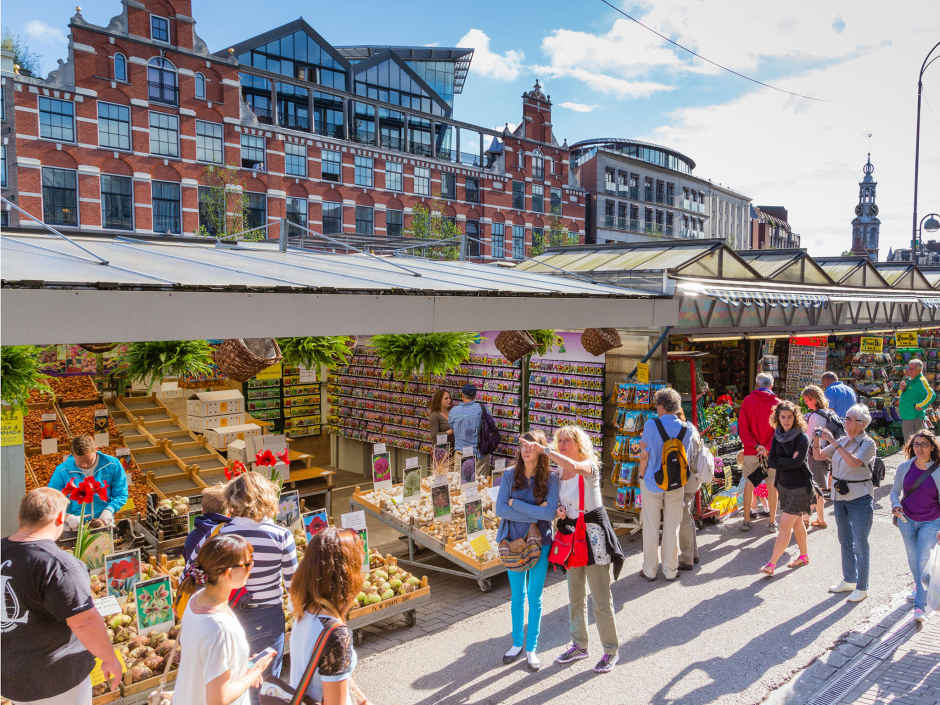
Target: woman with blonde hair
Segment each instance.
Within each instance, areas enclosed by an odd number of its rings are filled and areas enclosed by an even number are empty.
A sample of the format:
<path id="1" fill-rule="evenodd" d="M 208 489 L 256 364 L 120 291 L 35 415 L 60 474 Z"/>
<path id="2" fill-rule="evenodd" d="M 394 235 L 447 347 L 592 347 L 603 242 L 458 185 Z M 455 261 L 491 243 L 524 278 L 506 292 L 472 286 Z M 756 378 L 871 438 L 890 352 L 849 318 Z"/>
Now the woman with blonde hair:
<path id="1" fill-rule="evenodd" d="M 561 665 L 588 657 L 586 585 L 589 585 L 594 607 L 594 614 L 604 651 L 604 655 L 594 668 L 597 673 L 609 673 L 616 663 L 619 643 L 613 609 L 611 590 L 611 567 L 614 580 L 618 577 L 623 565 L 623 551 L 605 510 L 600 488 L 600 462 L 589 435 L 579 426 L 567 425 L 555 431 L 552 447 L 520 438 L 521 448 L 533 447 L 546 454 L 550 460 L 561 468 L 557 530 L 563 533 L 573 533 L 579 512 L 579 487 L 583 478 L 584 494 L 584 515 L 588 544 L 588 562 L 586 566 L 569 568 L 567 574 L 569 601 L 569 620 L 572 643 L 555 661 Z"/>
<path id="2" fill-rule="evenodd" d="M 296 547 L 291 531 L 274 523 L 279 501 L 277 486 L 257 472 L 247 472 L 234 478 L 226 485 L 225 502 L 232 520 L 219 531 L 222 536 L 236 534 L 246 539 L 253 549 L 254 567 L 245 586 L 245 594 L 235 603 L 235 612 L 245 630 L 251 652 L 257 652 L 272 646 L 277 652 L 272 664 L 272 674 L 276 677 L 280 676 L 285 634 L 285 625 L 282 606 L 282 577 L 285 584 L 290 584 L 297 567 Z M 252 703 L 258 703 L 257 692 L 251 691 Z"/>
<path id="3" fill-rule="evenodd" d="M 827 427 L 827 420 L 835 413 L 829 409 L 828 401 L 822 389 L 815 385 L 809 385 L 801 391 L 801 398 L 809 410 L 806 419 L 808 436 L 811 440 L 823 429 Z M 815 499 L 815 506 L 817 518 L 811 522 L 812 527 L 827 528 L 827 524 L 824 517 L 825 497 L 824 492 L 828 491 L 830 464 L 828 460 L 817 460 L 809 453 L 808 463 L 818 490 Z M 804 526 L 809 526 L 808 515 L 804 519 Z"/>
<path id="4" fill-rule="evenodd" d="M 327 631 L 321 655 L 304 694 L 323 705 L 368 705 L 368 700 L 351 678 L 357 663 L 357 656 L 352 643 L 352 633 L 345 620 L 364 582 L 362 543 L 356 531 L 328 527 L 310 538 L 301 563 L 290 584 L 290 596 L 295 620 L 290 641 L 291 650 L 290 686 L 299 688 L 320 635 Z"/>
<path id="5" fill-rule="evenodd" d="M 776 469 L 775 482 L 778 492 L 781 515 L 780 526 L 770 560 L 760 570 L 767 575 L 773 575 L 777 562 L 789 545 L 791 534 L 794 534 L 801 554 L 787 566 L 795 569 L 809 564 L 806 529 L 802 521 L 802 515 L 809 512 L 814 495 L 813 479 L 806 459 L 810 445 L 806 430 L 806 423 L 798 407 L 791 401 L 781 401 L 774 409 L 770 421 L 774 429 L 774 436 L 767 458 L 768 467 Z"/>

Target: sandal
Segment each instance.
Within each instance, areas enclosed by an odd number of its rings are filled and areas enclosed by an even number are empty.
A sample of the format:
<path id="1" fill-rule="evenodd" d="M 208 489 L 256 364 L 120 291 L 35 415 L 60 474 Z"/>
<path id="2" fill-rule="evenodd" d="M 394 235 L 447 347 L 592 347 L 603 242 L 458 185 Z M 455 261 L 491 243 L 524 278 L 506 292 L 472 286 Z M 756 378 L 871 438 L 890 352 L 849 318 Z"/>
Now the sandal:
<path id="1" fill-rule="evenodd" d="M 822 520 L 813 520 L 810 525 L 814 527 L 823 528 L 827 528 L 827 525 L 828 526 L 826 522 Z"/>
<path id="2" fill-rule="evenodd" d="M 809 564 L 809 558 L 807 554 L 802 554 L 793 561 L 788 564 L 788 568 L 795 569 Z"/>
<path id="3" fill-rule="evenodd" d="M 760 570 L 769 576 L 773 576 L 775 569 L 775 563 L 771 562 L 767 562 Z"/>

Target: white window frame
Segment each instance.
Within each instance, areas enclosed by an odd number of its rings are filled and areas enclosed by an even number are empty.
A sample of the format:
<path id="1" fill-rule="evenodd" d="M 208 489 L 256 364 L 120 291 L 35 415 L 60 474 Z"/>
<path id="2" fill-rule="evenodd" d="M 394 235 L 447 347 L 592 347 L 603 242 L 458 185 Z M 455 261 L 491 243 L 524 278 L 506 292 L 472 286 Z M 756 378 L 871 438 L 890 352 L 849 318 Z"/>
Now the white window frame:
<path id="1" fill-rule="evenodd" d="M 169 159 L 180 159 L 180 136 L 179 117 L 177 114 L 151 110 L 148 113 L 148 135 L 153 128 L 151 124 L 151 116 L 155 113 L 175 118 L 177 123 L 176 129 L 177 139 L 177 151 L 176 156 L 160 154 L 153 151 L 153 144 L 152 133 L 149 142 L 149 150 L 151 155 L 154 156 Z"/>
<path id="2" fill-rule="evenodd" d="M 121 52 L 116 52 L 112 58 L 112 74 L 116 82 L 129 83 L 128 74 L 128 64 L 127 57 Z M 118 57 L 122 58 L 124 62 L 124 78 L 118 78 L 116 70 L 116 65 Z"/>
<path id="3" fill-rule="evenodd" d="M 98 145 L 103 149 L 124 152 L 133 152 L 133 128 L 132 115 L 130 106 L 103 100 L 98 100 L 96 107 L 96 118 L 98 130 Z M 100 106 L 103 104 L 126 108 L 128 112 L 128 138 L 129 146 L 126 148 L 115 147 L 102 144 L 101 135 L 101 129 Z"/>
<path id="4" fill-rule="evenodd" d="M 427 167 L 415 167 L 413 176 L 414 184 L 414 191 L 415 195 L 430 196 L 431 186 L 431 170 Z M 418 175 L 419 170 L 427 174 L 419 177 L 426 186 L 425 190 L 421 191 L 418 190 L 419 174 Z"/>
<path id="5" fill-rule="evenodd" d="M 265 173 L 267 172 L 266 138 L 262 135 L 253 135 L 242 132 L 240 137 L 239 146 L 240 148 L 239 163 L 240 168 Z M 245 147 L 244 142 L 245 138 L 254 139 L 260 139 L 262 144 L 262 157 L 260 170 L 254 167 L 246 167 L 243 163 L 244 159 L 243 154 Z M 248 147 L 251 149 L 256 149 L 256 147 Z"/>
<path id="6" fill-rule="evenodd" d="M 291 142 L 284 142 L 285 166 L 285 175 L 303 178 L 307 178 L 307 159 L 308 157 L 306 144 Z M 288 163 L 288 156 L 295 158 L 302 156 L 303 173 L 299 173 L 290 172 L 287 167 Z M 288 155 L 288 149 L 298 149 L 302 151 L 302 155 L 294 154 Z"/>
<path id="7" fill-rule="evenodd" d="M 385 170 L 386 174 L 386 189 L 399 192 L 403 191 L 403 181 L 404 173 L 403 164 L 396 162 L 391 162 L 387 161 Z M 397 175 L 398 187 L 396 188 L 389 185 L 389 174 L 391 173 Z"/>
<path id="8" fill-rule="evenodd" d="M 196 160 L 198 163 L 213 164 L 225 164 L 225 147 L 224 124 L 211 121 L 200 120 L 196 120 L 197 129 L 198 131 L 198 124 L 201 123 L 215 126 L 221 128 L 221 161 L 208 161 L 199 159 L 199 142 L 200 136 L 197 131 L 195 132 L 196 144 Z"/>
<path id="9" fill-rule="evenodd" d="M 194 99 L 206 101 L 206 78 L 204 74 L 200 72 L 196 72 L 194 75 Z M 201 96 L 199 93 L 200 80 L 201 78 L 202 92 Z"/>
<path id="10" fill-rule="evenodd" d="M 354 185 L 363 188 L 372 188 L 374 185 L 374 159 L 371 157 L 356 155 L 354 158 Z M 366 169 L 368 174 L 368 183 L 359 183 L 359 177 L 360 173 L 366 174 Z"/>
<path id="11" fill-rule="evenodd" d="M 169 17 L 159 15 L 155 13 L 150 13 L 149 21 L 150 37 L 151 40 L 160 44 L 165 44 L 169 45 L 171 42 L 171 26 Z M 156 18 L 161 19 L 167 22 L 167 40 L 156 39 L 153 35 L 153 19 Z"/>

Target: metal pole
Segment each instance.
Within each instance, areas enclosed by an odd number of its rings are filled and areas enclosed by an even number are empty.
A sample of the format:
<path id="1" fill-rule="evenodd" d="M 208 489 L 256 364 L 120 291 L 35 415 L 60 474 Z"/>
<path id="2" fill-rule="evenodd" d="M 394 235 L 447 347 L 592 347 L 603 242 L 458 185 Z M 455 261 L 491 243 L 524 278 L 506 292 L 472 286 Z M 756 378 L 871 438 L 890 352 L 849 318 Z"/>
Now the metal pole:
<path id="1" fill-rule="evenodd" d="M 912 263 L 917 264 L 922 244 L 918 235 L 917 220 L 917 210 L 919 167 L 919 146 L 922 93 L 922 78 L 931 55 L 940 45 L 938 41 L 924 59 L 919 75 L 917 87 L 917 103 L 915 137 L 914 191 L 912 225 Z"/>
<path id="2" fill-rule="evenodd" d="M 288 245 L 288 239 L 287 220 L 285 216 L 280 219 L 279 240 L 279 248 L 280 252 L 286 252 Z"/>

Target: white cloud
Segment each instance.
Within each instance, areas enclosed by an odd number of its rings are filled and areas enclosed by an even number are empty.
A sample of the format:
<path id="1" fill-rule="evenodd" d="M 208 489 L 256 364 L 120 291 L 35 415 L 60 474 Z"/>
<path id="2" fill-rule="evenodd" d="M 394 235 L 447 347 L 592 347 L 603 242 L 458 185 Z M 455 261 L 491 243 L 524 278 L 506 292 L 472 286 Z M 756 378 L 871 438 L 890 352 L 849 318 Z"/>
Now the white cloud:
<path id="1" fill-rule="evenodd" d="M 593 111 L 599 107 L 597 104 L 586 104 L 568 101 L 565 101 L 558 104 L 559 107 L 581 113 L 588 113 Z"/>
<path id="2" fill-rule="evenodd" d="M 786 205 L 794 229 L 802 234 L 802 243 L 814 255 L 837 255 L 851 246 L 851 223 L 869 142 L 878 183 L 877 199 L 881 221 L 881 257 L 886 256 L 889 248 L 909 247 L 911 232 L 916 69 L 940 32 L 940 16 L 930 11 L 932 0 L 917 0 L 919 7 L 905 11 L 909 27 L 883 12 L 884 28 L 871 35 L 883 40 L 877 48 L 859 52 L 852 57 L 775 82 L 787 89 L 826 98 L 826 103 L 801 100 L 758 87 L 728 103 L 680 109 L 668 117 L 667 123 L 646 136 L 636 135 L 689 154 L 697 161 L 696 175 L 725 183 L 750 196 L 755 204 Z M 940 97 L 940 72 L 924 82 L 925 101 L 921 129 L 919 212 L 940 211 Z M 848 16 L 846 5 L 844 35 L 865 18 Z M 833 21 L 826 9 L 813 13 L 828 27 Z"/>
<path id="3" fill-rule="evenodd" d="M 471 29 L 458 41 L 458 46 L 474 48 L 471 70 L 474 73 L 490 77 L 495 79 L 508 81 L 515 80 L 521 72 L 524 55 L 522 51 L 511 49 L 502 54 L 490 50 L 490 37 L 480 29 Z"/>
<path id="4" fill-rule="evenodd" d="M 608 95 L 613 95 L 619 98 L 636 97 L 647 97 L 657 92 L 674 90 L 673 87 L 660 83 L 648 81 L 632 81 L 578 67 L 564 68 L 548 65 L 530 67 L 537 75 L 546 75 L 552 78 L 573 78 L 584 83 L 593 90 Z"/>
<path id="5" fill-rule="evenodd" d="M 41 20 L 34 19 L 27 22 L 24 28 L 26 36 L 35 41 L 40 42 L 61 42 L 66 40 L 66 36 L 62 30 L 52 26 Z"/>

